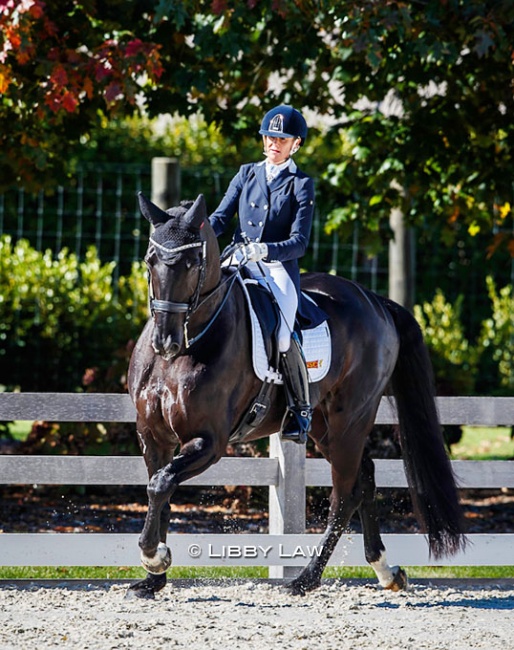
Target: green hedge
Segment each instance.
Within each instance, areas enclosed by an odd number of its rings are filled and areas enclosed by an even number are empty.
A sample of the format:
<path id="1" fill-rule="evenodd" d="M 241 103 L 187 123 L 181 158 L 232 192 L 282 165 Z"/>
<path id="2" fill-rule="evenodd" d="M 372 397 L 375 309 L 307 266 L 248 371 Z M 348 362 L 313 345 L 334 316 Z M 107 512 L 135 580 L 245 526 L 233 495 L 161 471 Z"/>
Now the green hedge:
<path id="1" fill-rule="evenodd" d="M 109 378 L 109 369 L 123 357 L 127 357 L 131 342 L 139 334 L 147 317 L 146 278 L 142 263 L 134 263 L 130 276 L 121 278 L 116 284 L 113 280 L 114 263 L 101 263 L 94 247 L 89 247 L 83 262 L 65 248 L 55 255 L 49 250 L 42 252 L 34 250 L 25 239 L 14 243 L 8 235 L 0 239 L 0 384 L 8 390 L 19 389 L 27 391 L 75 391 L 94 380 Z M 115 390 L 120 380 L 116 379 L 108 389 Z"/>
<path id="2" fill-rule="evenodd" d="M 474 342 L 470 342 L 465 336 L 461 318 L 464 297 L 460 295 L 453 304 L 447 301 L 442 291 L 438 288 L 432 301 L 415 306 L 414 313 L 421 326 L 425 340 L 430 349 L 439 392 L 444 395 L 501 394 L 511 395 L 514 389 L 514 296 L 512 284 L 498 290 L 493 279 L 489 275 L 486 279 L 491 311 L 491 316 L 482 321 L 480 333 Z"/>
<path id="3" fill-rule="evenodd" d="M 133 343 L 141 331 L 148 314 L 146 276 L 142 262 L 134 263 L 130 274 L 114 281 L 115 263 L 101 263 L 94 247 L 90 247 L 83 262 L 65 248 L 55 255 L 51 251 L 37 252 L 24 239 L 14 243 L 8 235 L 0 238 L 0 382 L 7 390 L 20 389 L 26 391 L 71 391 L 92 389 L 112 392 L 123 389 L 127 363 Z M 463 298 L 458 298 L 453 304 L 447 301 L 441 290 L 437 290 L 432 301 L 416 306 L 415 313 L 431 351 L 441 394 L 511 393 L 514 388 L 514 318 L 514 296 L 511 284 L 498 290 L 492 278 L 487 278 L 491 315 L 483 321 L 479 338 L 473 342 L 467 341 L 461 321 Z M 484 375 L 488 377 L 487 386 L 482 384 Z"/>

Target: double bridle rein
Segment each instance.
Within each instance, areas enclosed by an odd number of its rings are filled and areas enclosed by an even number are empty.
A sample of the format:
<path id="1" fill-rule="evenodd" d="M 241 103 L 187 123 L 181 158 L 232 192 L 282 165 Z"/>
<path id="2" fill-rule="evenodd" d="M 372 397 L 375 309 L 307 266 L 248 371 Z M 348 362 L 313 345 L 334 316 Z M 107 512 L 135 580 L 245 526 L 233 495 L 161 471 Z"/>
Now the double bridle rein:
<path id="1" fill-rule="evenodd" d="M 152 318 L 156 312 L 163 312 L 175 314 L 185 313 L 184 332 L 185 348 L 189 348 L 205 334 L 220 313 L 227 300 L 234 283 L 237 278 L 236 272 L 225 281 L 220 283 L 201 300 L 202 296 L 201 292 L 205 281 L 207 261 L 206 249 L 207 245 L 206 241 L 187 244 L 173 248 L 169 248 L 157 242 L 150 236 L 150 241 L 154 247 L 170 256 L 174 255 L 188 249 L 202 247 L 201 256 L 200 271 L 197 286 L 188 303 L 156 299 L 154 295 L 150 272 L 148 276 L 149 300 Z M 188 325 L 191 317 L 199 307 L 205 303 L 211 296 L 220 290 L 229 280 L 231 284 L 218 308 L 207 324 L 197 336 L 190 338 L 188 334 Z"/>

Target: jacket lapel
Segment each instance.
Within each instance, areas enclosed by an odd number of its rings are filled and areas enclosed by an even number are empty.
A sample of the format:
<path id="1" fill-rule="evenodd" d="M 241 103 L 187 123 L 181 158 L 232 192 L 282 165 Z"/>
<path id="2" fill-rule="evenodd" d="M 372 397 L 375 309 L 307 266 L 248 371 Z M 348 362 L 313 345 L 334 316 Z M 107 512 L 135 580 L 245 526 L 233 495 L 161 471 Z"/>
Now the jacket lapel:
<path id="1" fill-rule="evenodd" d="M 266 180 L 266 172 L 265 163 L 260 163 L 255 165 L 254 169 L 255 171 L 255 176 L 258 184 L 265 197 L 269 199 L 269 189 L 268 184 Z"/>
<path id="2" fill-rule="evenodd" d="M 293 180 L 296 174 L 297 167 L 292 165 L 287 169 L 280 174 L 270 183 L 269 188 L 271 192 L 276 191 L 280 189 L 285 185 Z"/>

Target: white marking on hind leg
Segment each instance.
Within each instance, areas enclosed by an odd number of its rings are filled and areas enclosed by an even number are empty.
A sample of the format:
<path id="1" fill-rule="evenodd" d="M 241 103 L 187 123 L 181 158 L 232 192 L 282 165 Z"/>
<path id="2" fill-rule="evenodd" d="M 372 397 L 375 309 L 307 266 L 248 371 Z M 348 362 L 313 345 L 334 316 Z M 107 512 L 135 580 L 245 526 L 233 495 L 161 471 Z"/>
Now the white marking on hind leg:
<path id="1" fill-rule="evenodd" d="M 388 588 L 393 582 L 398 569 L 398 567 L 392 567 L 388 565 L 386 558 L 385 552 L 382 552 L 379 559 L 375 562 L 370 562 L 370 566 L 372 567 L 376 574 L 380 585 L 384 588 Z"/>

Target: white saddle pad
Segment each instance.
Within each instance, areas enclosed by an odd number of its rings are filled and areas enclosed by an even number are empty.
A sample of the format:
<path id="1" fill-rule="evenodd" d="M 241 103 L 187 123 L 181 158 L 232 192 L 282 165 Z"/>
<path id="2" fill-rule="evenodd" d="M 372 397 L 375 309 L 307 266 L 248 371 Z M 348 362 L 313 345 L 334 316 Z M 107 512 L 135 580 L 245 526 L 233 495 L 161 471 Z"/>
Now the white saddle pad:
<path id="1" fill-rule="evenodd" d="M 332 351 L 330 331 L 326 320 L 315 328 L 302 331 L 303 341 L 302 346 L 308 369 L 310 383 L 321 381 L 329 371 Z M 247 301 L 252 327 L 252 355 L 254 372 L 261 381 L 272 380 L 279 385 L 283 383 L 282 374 L 276 369 L 271 367 L 266 354 L 261 327 L 250 300 L 245 282 L 252 282 L 252 280 L 241 281 Z M 310 300 L 310 296 L 305 296 Z"/>

